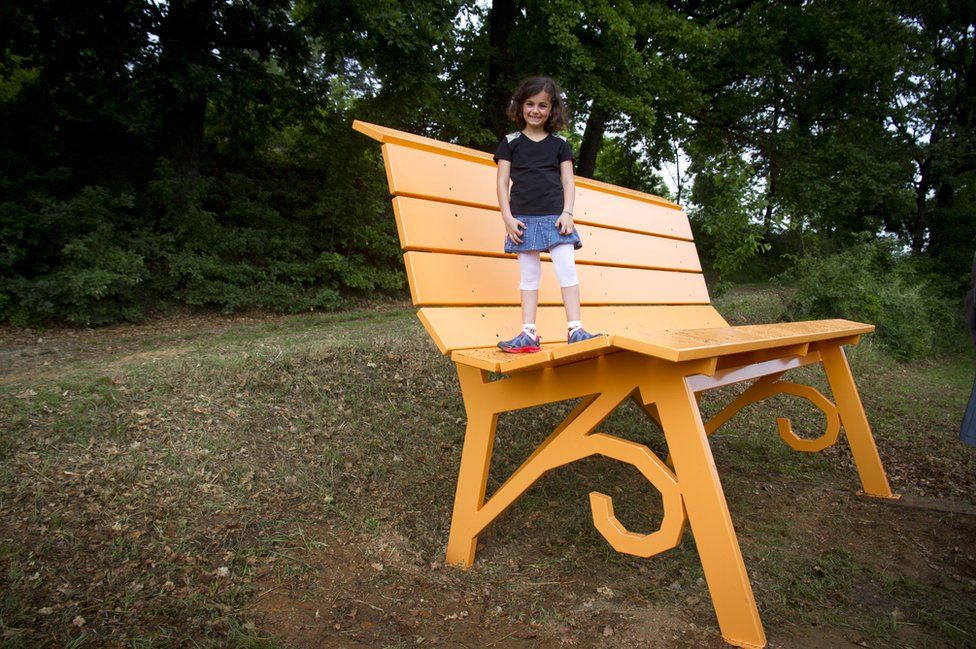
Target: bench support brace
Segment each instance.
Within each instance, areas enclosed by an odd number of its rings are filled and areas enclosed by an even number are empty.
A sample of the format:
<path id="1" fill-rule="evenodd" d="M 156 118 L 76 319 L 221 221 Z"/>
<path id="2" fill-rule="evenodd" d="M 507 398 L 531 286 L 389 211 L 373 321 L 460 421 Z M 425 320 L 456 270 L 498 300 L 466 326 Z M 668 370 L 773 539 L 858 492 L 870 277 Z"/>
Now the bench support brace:
<path id="1" fill-rule="evenodd" d="M 679 544 L 686 522 L 690 521 L 723 637 L 732 644 L 743 647 L 763 647 L 766 641 L 750 584 L 694 394 L 684 379 L 690 374 L 714 371 L 714 362 L 669 363 L 626 352 L 560 367 L 517 374 L 503 380 L 489 382 L 485 371 L 457 364 L 468 419 L 446 561 L 466 567 L 474 562 L 478 535 L 547 471 L 596 454 L 632 464 L 661 492 L 664 514 L 659 529 L 646 535 L 630 532 L 615 518 L 611 498 L 596 491 L 589 495 L 595 528 L 619 551 L 647 558 Z M 498 415 L 502 412 L 583 396 L 580 404 L 486 502 L 486 487 Z M 674 459 L 674 473 L 647 446 L 594 431 L 621 402 L 634 395 L 649 413 L 658 414 Z M 527 400 L 523 384 L 533 385 L 532 397 Z"/>
<path id="2" fill-rule="evenodd" d="M 792 449 L 804 452 L 818 452 L 836 443 L 840 432 L 840 417 L 836 407 L 821 393 L 811 386 L 779 380 L 782 373 L 776 373 L 759 379 L 706 423 L 705 429 L 710 436 L 743 408 L 764 399 L 784 393 L 806 399 L 823 412 L 826 418 L 826 429 L 824 434 L 814 439 L 799 438 L 794 432 L 790 420 L 786 418 L 776 418 L 780 436 Z"/>
<path id="3" fill-rule="evenodd" d="M 691 526 L 723 638 L 739 647 L 764 647 L 765 638 L 747 573 L 707 437 L 746 405 L 785 392 L 808 400 L 826 414 L 827 430 L 821 437 L 809 440 L 796 437 L 787 418 L 777 419 L 781 437 L 795 449 L 809 452 L 820 451 L 836 441 L 843 424 L 865 493 L 880 497 L 893 498 L 846 358 L 840 344 L 820 346 L 819 354 L 836 405 L 813 387 L 781 380 L 782 370 L 763 376 L 706 424 L 701 420 L 697 396 L 686 377 L 715 373 L 713 360 L 672 363 L 625 351 L 566 365 L 519 373 L 499 381 L 488 381 L 487 371 L 458 363 L 457 367 L 468 418 L 446 561 L 468 567 L 475 561 L 478 535 L 549 470 L 598 454 L 633 465 L 661 494 L 665 511 L 659 529 L 646 535 L 628 531 L 615 516 L 611 497 L 596 491 L 589 495 L 595 528 L 620 552 L 647 557 L 677 546 L 687 522 Z M 486 488 L 499 413 L 580 397 L 581 402 L 486 502 Z M 662 427 L 670 452 L 673 471 L 646 446 L 594 431 L 622 401 L 632 397 Z"/>
<path id="4" fill-rule="evenodd" d="M 679 480 L 688 517 L 723 638 L 731 644 L 742 647 L 764 647 L 766 641 L 751 586 L 695 397 L 680 374 L 674 373 L 648 382 L 640 389 L 644 402 L 655 401 L 676 474 Z"/>
<path id="5" fill-rule="evenodd" d="M 783 372 L 778 372 L 761 377 L 705 424 L 706 433 L 710 436 L 743 408 L 756 402 L 783 393 L 806 399 L 823 412 L 826 418 L 826 430 L 822 436 L 812 439 L 799 438 L 794 432 L 788 418 L 776 418 L 780 436 L 792 449 L 804 452 L 818 452 L 836 443 L 843 424 L 862 485 L 863 493 L 876 497 L 895 499 L 899 498 L 890 489 L 846 356 L 840 344 L 820 346 L 819 353 L 831 390 L 837 402 L 836 406 L 814 387 L 780 380 Z"/>

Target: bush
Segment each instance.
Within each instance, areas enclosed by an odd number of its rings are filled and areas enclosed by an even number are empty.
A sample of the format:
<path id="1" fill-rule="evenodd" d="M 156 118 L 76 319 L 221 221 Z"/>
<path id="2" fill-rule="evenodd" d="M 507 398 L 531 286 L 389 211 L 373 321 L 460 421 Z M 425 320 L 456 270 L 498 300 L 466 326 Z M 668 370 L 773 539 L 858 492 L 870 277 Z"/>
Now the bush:
<path id="1" fill-rule="evenodd" d="M 35 323 L 45 319 L 63 319 L 73 324 L 85 326 L 105 324 L 123 319 L 138 320 L 143 314 L 137 303 L 137 292 L 149 274 L 143 256 L 133 251 L 133 236 L 121 225 L 132 219 L 133 198 L 126 194 L 113 194 L 100 187 L 86 186 L 69 201 L 56 201 L 47 196 L 40 200 L 36 214 L 23 213 L 28 218 L 10 222 L 21 226 L 9 237 L 4 272 L 0 280 L 0 293 L 6 294 L 6 307 L 0 310 L 1 317 L 15 324 Z"/>
<path id="2" fill-rule="evenodd" d="M 915 359 L 956 345 L 962 328 L 959 305 L 941 296 L 936 286 L 937 281 L 919 272 L 913 259 L 894 250 L 891 244 L 883 241 L 873 241 L 860 244 L 840 253 L 820 258 L 809 257 L 800 259 L 794 268 L 780 279 L 796 284 L 796 290 L 787 304 L 787 316 L 793 320 L 840 318 L 875 324 L 878 343 L 899 360 Z"/>
<path id="3" fill-rule="evenodd" d="M 280 312 L 336 309 L 344 304 L 347 297 L 399 291 L 404 284 L 396 231 L 387 200 L 371 203 L 354 194 L 345 205 L 335 205 L 301 189 L 309 180 L 297 174 L 283 181 L 232 174 L 202 179 L 192 188 L 174 178 L 163 164 L 149 188 L 151 201 L 165 217 L 156 228 L 162 239 L 151 283 L 156 291 L 191 306 L 216 307 L 227 313 L 253 307 Z M 334 186 L 316 189 L 326 195 L 339 191 Z M 383 179 L 375 167 L 365 172 Z"/>
<path id="4" fill-rule="evenodd" d="M 697 163 L 701 166 L 696 176 L 691 199 L 697 206 L 689 214 L 699 248 L 702 252 L 707 270 L 713 271 L 719 281 L 728 282 L 731 276 L 756 256 L 769 250 L 769 245 L 763 239 L 762 225 L 758 218 L 765 208 L 765 198 L 754 186 L 751 167 L 737 154 L 728 154 L 704 157 Z"/>
<path id="5" fill-rule="evenodd" d="M 323 151 L 304 153 L 310 158 L 297 165 L 287 156 L 255 156 L 246 170 L 226 170 L 189 180 L 177 178 L 166 163 L 159 163 L 143 191 L 111 190 L 97 185 L 64 190 L 66 200 L 40 190 L 0 204 L 0 322 L 34 326 L 57 320 L 86 327 L 142 318 L 145 311 L 180 304 L 232 312 L 249 308 L 286 312 L 339 309 L 349 298 L 401 291 L 405 283 L 398 240 L 379 155 L 342 125 L 343 140 L 320 133 Z M 334 152 L 342 144 L 340 166 L 325 152 L 326 142 Z"/>

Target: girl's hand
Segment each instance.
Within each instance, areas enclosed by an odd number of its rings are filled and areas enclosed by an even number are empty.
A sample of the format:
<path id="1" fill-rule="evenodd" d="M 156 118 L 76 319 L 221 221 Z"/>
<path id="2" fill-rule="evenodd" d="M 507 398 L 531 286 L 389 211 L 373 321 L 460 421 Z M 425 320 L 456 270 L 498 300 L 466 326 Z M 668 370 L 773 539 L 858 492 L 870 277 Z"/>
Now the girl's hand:
<path id="1" fill-rule="evenodd" d="M 512 217 L 510 218 L 505 218 L 504 220 L 507 236 L 514 244 L 522 244 L 522 235 L 526 226 L 524 223 Z"/>
<path id="2" fill-rule="evenodd" d="M 557 220 L 556 225 L 559 231 L 563 235 L 568 235 L 572 233 L 574 229 L 573 216 L 568 212 L 564 211 Z"/>

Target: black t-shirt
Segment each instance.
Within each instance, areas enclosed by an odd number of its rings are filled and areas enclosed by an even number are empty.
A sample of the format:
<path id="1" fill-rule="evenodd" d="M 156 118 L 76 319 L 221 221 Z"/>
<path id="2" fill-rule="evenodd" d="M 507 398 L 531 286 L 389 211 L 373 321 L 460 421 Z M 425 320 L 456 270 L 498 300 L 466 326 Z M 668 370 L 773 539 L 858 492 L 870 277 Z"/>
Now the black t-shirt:
<path id="1" fill-rule="evenodd" d="M 574 158 L 572 150 L 565 138 L 551 134 L 539 142 L 535 142 L 519 131 L 503 138 L 497 148 L 494 159 L 511 161 L 511 184 L 510 205 L 513 215 L 544 215 L 559 214 L 564 208 L 563 193 L 559 167 L 561 163 Z"/>

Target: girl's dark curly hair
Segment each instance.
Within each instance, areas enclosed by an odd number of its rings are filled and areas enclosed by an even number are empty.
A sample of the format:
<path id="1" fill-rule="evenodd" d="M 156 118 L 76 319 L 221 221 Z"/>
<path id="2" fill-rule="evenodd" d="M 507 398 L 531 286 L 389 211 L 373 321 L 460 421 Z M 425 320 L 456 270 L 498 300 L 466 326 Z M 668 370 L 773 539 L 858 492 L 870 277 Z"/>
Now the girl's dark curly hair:
<path id="1" fill-rule="evenodd" d="M 562 130 L 567 127 L 569 116 L 568 108 L 562 97 L 561 89 L 553 79 L 543 76 L 534 76 L 523 80 L 514 93 L 510 100 L 507 112 L 508 117 L 517 123 L 520 130 L 526 128 L 526 122 L 522 113 L 522 106 L 527 99 L 541 92 L 545 92 L 550 96 L 551 104 L 550 114 L 544 126 L 545 130 L 550 133 Z"/>

